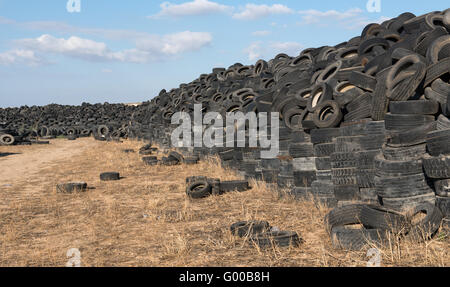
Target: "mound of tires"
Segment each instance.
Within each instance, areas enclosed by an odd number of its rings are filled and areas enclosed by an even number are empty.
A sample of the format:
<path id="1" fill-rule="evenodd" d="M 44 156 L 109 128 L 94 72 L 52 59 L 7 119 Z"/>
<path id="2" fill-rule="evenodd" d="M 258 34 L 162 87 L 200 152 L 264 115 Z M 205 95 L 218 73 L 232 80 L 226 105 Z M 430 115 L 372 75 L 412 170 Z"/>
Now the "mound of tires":
<path id="1" fill-rule="evenodd" d="M 172 116 L 178 112 L 186 112 L 193 119 L 195 104 L 202 104 L 202 113 L 215 112 L 224 117 L 228 112 L 279 112 L 279 155 L 273 159 L 261 158 L 262 148 L 250 147 L 248 141 L 252 131 L 246 126 L 245 141 L 224 142 L 224 147 L 204 148 L 193 136 L 193 147 L 180 148 L 179 152 L 187 151 L 197 159 L 212 154 L 219 156 L 223 166 L 239 172 L 243 177 L 261 180 L 278 187 L 298 199 L 313 197 L 319 202 L 332 207 L 342 207 L 356 201 L 364 205 L 377 206 L 403 215 L 428 206 L 437 206 L 448 225 L 450 180 L 450 25 L 450 9 L 417 16 L 411 13 L 405 13 L 379 24 L 374 23 L 366 26 L 360 35 L 337 45 L 305 49 L 296 57 L 280 54 L 268 61 L 260 60 L 248 66 L 237 63 L 227 68 L 214 68 L 212 72 L 168 91 L 163 90 L 155 98 L 138 106 L 84 104 L 78 107 L 52 105 L 44 107 L 25 107 L 14 109 L 0 109 L 0 143 L 6 145 L 28 136 L 52 136 L 61 135 L 84 136 L 93 134 L 99 140 L 116 139 L 122 137 L 147 140 L 158 144 L 161 149 L 171 148 L 171 134 L 177 126 L 172 124 Z M 207 196 L 212 193 L 211 182 L 204 180 L 192 183 L 186 191 L 197 197 Z M 355 241 L 354 231 L 339 225 L 332 228 L 336 237 Z M 382 239 L 379 228 L 368 225 L 372 228 L 361 232 L 377 241 Z M 162 161 L 168 165 L 180 163 L 184 160 L 173 154 Z M 149 165 L 157 164 L 154 156 L 142 159 Z M 214 126 L 205 124 L 202 130 Z"/>

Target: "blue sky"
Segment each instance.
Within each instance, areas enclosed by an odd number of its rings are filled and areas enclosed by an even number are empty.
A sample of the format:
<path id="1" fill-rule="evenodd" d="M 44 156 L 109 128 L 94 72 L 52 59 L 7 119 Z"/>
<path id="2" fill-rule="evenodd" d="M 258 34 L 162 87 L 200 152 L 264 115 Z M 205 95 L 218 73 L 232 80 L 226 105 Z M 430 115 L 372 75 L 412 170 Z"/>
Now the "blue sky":
<path id="1" fill-rule="evenodd" d="M 338 44 L 358 35 L 366 24 L 394 17 L 407 10 L 418 15 L 429 12 L 449 8 L 448 2 L 440 0 L 416 1 L 393 1 L 381 0 L 381 12 L 368 12 L 366 8 L 367 0 L 333 1 L 239 1 L 199 0 L 143 1 L 80 0 L 81 8 L 80 12 L 69 13 L 66 7 L 68 0 L 0 0 L 0 106 L 45 105 L 50 103 L 69 104 L 108 102 L 133 102 L 149 100 L 161 90 L 178 87 L 180 83 L 189 82 L 203 73 L 209 73 L 213 67 L 227 67 L 235 63 L 254 64 L 258 58 L 269 59 L 281 51 L 296 57 L 304 48 Z"/>

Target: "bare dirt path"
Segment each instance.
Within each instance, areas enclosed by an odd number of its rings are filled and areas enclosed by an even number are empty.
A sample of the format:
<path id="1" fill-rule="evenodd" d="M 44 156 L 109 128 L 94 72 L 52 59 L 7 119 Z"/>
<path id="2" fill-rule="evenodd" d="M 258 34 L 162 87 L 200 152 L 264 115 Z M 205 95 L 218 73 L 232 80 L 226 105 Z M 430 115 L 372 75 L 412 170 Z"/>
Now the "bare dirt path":
<path id="1" fill-rule="evenodd" d="M 91 140 L 81 140 L 76 141 L 58 140 L 51 141 L 50 145 L 15 146 L 11 147 L 0 147 L 0 152 L 8 155 L 0 157 L 0 185 L 12 185 L 18 182 L 30 181 L 39 176 L 39 172 L 43 169 L 77 156 L 87 149 L 92 148 L 96 145 L 96 142 Z"/>

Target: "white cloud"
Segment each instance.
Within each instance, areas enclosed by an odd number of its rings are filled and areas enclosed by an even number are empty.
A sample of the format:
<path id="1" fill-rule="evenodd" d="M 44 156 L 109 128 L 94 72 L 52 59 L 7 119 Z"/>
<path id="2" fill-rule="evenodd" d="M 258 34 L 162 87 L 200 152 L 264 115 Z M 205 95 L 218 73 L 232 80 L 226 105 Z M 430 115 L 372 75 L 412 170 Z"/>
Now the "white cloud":
<path id="1" fill-rule="evenodd" d="M 105 68 L 100 71 L 103 73 L 110 73 L 114 72 L 110 69 Z"/>
<path id="2" fill-rule="evenodd" d="M 186 52 L 194 51 L 198 50 L 212 42 L 212 37 L 210 33 L 202 32 L 195 32 L 185 31 L 177 33 L 166 35 L 162 37 L 157 36 L 151 37 L 143 38 L 137 41 L 137 47 L 142 50 L 169 55 L 175 55 Z"/>
<path id="3" fill-rule="evenodd" d="M 76 36 L 72 36 L 66 39 L 60 38 L 45 34 L 37 38 L 29 39 L 16 40 L 15 43 L 20 46 L 25 47 L 31 51 L 35 51 L 58 54 L 90 61 L 113 61 L 137 63 L 143 63 L 154 60 L 163 60 L 173 56 L 177 56 L 186 52 L 196 51 L 211 43 L 212 37 L 209 33 L 184 31 L 183 32 L 161 36 L 157 35 L 151 35 L 141 38 L 136 41 L 136 48 L 117 51 L 110 50 L 105 43 L 82 38 Z"/>
<path id="4" fill-rule="evenodd" d="M 225 13 L 230 12 L 233 8 L 229 6 L 218 4 L 218 3 L 206 0 L 193 0 L 193 1 L 180 4 L 173 4 L 169 2 L 164 2 L 160 5 L 161 11 L 157 14 L 148 17 L 154 19 L 158 18 L 167 17 L 178 17 L 198 15 L 204 15 L 218 13 Z"/>
<path id="5" fill-rule="evenodd" d="M 272 50 L 276 51 L 276 53 L 285 53 L 291 56 L 295 56 L 299 55 L 299 54 L 304 47 L 302 44 L 295 42 L 274 42 L 269 45 Z"/>
<path id="6" fill-rule="evenodd" d="M 279 4 L 274 4 L 270 6 L 264 4 L 260 5 L 254 4 L 246 4 L 244 9 L 241 12 L 233 14 L 233 18 L 241 20 L 253 20 L 265 17 L 276 14 L 291 14 L 295 11 L 285 5 Z"/>
<path id="7" fill-rule="evenodd" d="M 262 51 L 261 42 L 254 42 L 248 47 L 244 49 L 244 53 L 247 54 L 249 60 L 251 61 L 255 61 L 262 57 Z"/>
<path id="8" fill-rule="evenodd" d="M 271 34 L 271 31 L 266 30 L 262 30 L 260 31 L 256 31 L 251 34 L 254 36 L 267 36 Z"/>
<path id="9" fill-rule="evenodd" d="M 13 49 L 15 50 L 11 50 L 1 53 L 0 54 L 0 65 L 7 65 L 19 63 L 23 63 L 27 65 L 34 66 L 38 65 L 42 63 L 43 63 L 43 59 L 40 58 L 35 55 L 34 51 L 21 49 Z"/>
<path id="10" fill-rule="evenodd" d="M 312 24 L 319 23 L 324 20 L 346 20 L 351 19 L 357 17 L 363 13 L 363 10 L 358 8 L 354 8 L 343 12 L 340 12 L 335 10 L 321 11 L 312 9 L 310 10 L 299 11 L 298 13 L 302 15 L 302 22 L 305 24 Z"/>
<path id="11" fill-rule="evenodd" d="M 244 49 L 244 53 L 247 54 L 249 61 L 255 61 L 261 58 L 267 58 L 272 57 L 280 53 L 285 53 L 291 56 L 297 56 L 301 51 L 304 47 L 302 44 L 295 42 L 274 42 L 264 43 L 260 41 L 252 43 Z"/>
<path id="12" fill-rule="evenodd" d="M 387 17 L 381 17 L 377 20 L 371 20 L 364 15 L 364 11 L 359 8 L 352 8 L 342 12 L 334 10 L 322 11 L 312 9 L 308 10 L 297 11 L 301 15 L 301 22 L 298 23 L 301 25 L 315 24 L 323 27 L 328 26 L 338 25 L 347 29 L 360 29 L 368 24 L 373 23 L 380 23 L 388 19 Z"/>

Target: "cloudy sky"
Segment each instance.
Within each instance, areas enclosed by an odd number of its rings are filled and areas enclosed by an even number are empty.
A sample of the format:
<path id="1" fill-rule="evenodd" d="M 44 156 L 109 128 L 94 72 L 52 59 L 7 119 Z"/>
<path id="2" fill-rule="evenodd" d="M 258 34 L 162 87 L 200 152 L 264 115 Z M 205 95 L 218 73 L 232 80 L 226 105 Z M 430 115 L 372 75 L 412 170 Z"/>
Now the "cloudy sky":
<path id="1" fill-rule="evenodd" d="M 401 0 L 393 1 L 381 0 L 381 11 L 367 11 L 367 0 L 333 1 L 276 1 L 172 0 L 167 2 L 155 0 L 114 1 L 108 0 L 78 0 L 81 4 L 79 13 L 76 3 L 67 7 L 68 0 L 0 0 L 0 106 L 43 105 L 51 103 L 66 104 L 96 103 L 108 101 L 112 103 L 145 101 L 157 95 L 160 90 L 178 87 L 180 83 L 189 82 L 201 74 L 210 72 L 213 67 L 227 67 L 235 63 L 252 64 L 261 58 L 268 60 L 282 51 L 296 57 L 304 48 L 338 44 L 358 35 L 366 24 L 385 20 L 406 11 L 418 14 L 449 8 L 448 2 L 443 0 L 411 1 Z"/>

